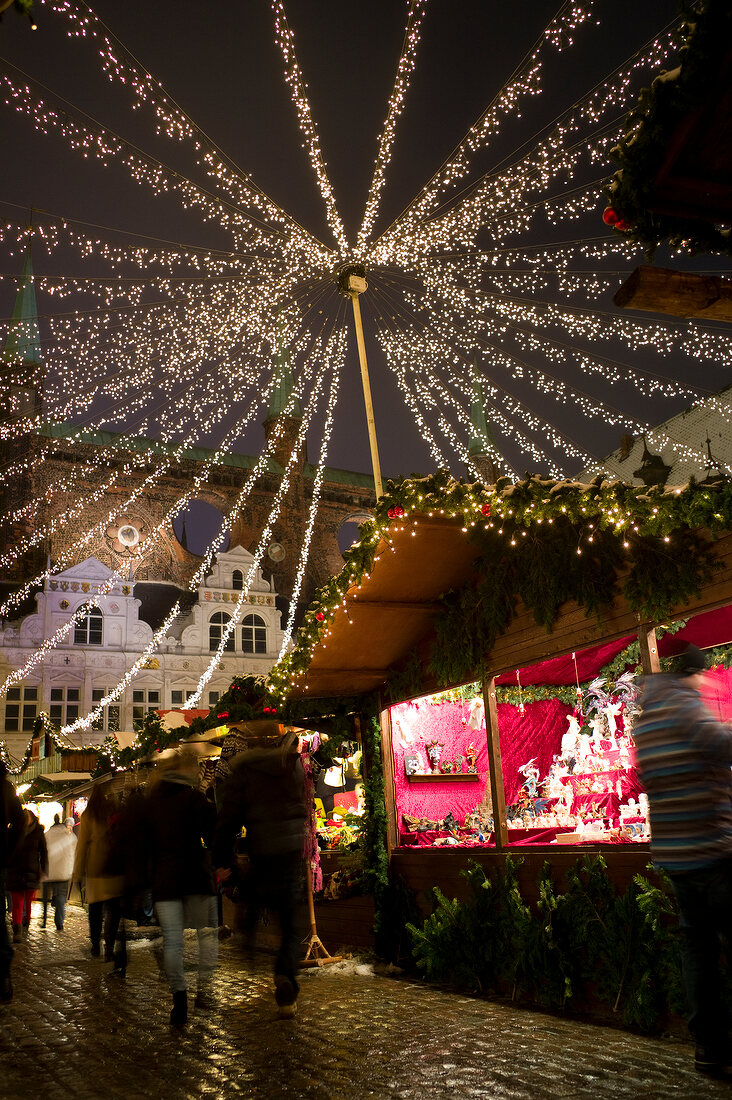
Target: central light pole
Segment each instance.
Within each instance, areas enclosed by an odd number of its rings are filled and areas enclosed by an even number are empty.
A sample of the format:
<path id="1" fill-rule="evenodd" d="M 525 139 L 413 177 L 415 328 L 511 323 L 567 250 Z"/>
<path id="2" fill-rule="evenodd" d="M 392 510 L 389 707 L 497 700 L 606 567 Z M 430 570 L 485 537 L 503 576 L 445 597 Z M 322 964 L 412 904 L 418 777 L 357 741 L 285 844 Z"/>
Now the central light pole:
<path id="1" fill-rule="evenodd" d="M 367 289 L 364 266 L 352 262 L 340 268 L 336 275 L 339 289 L 344 295 L 350 297 L 353 311 L 360 365 L 369 440 L 376 498 L 378 500 L 383 496 L 383 492 L 375 424 L 360 306 L 359 295 Z"/>

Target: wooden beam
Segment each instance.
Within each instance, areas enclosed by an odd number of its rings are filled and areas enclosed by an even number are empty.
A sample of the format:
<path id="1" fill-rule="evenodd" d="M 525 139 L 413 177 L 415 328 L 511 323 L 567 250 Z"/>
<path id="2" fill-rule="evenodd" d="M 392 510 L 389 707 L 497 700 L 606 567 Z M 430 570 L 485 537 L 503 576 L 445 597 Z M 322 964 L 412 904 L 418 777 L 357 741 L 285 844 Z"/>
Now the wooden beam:
<path id="1" fill-rule="evenodd" d="M 615 294 L 613 301 L 618 307 L 667 314 L 680 317 L 732 322 L 732 282 L 717 276 L 706 276 L 645 265 L 641 265 L 632 273 Z"/>
<path id="2" fill-rule="evenodd" d="M 644 675 L 649 675 L 660 672 L 660 663 L 655 626 L 648 624 L 642 624 L 639 629 L 638 636 L 640 648 L 642 669 Z"/>
<path id="3" fill-rule="evenodd" d="M 340 675 L 352 677 L 371 678 L 379 677 L 385 680 L 389 675 L 390 669 L 358 668 L 344 668 L 336 667 L 332 668 L 326 665 L 320 664 L 316 665 L 312 664 L 310 668 L 325 675 Z"/>
<path id="4" fill-rule="evenodd" d="M 382 611 L 395 611 L 401 613 L 405 611 L 411 611 L 422 613 L 434 614 L 443 606 L 436 602 L 398 601 L 384 601 L 363 599 L 354 597 L 349 606 L 350 611 L 360 607 Z"/>
<path id="5" fill-rule="evenodd" d="M 387 820 L 387 849 L 390 858 L 392 852 L 398 845 L 399 839 L 396 800 L 396 788 L 394 772 L 394 758 L 392 748 L 392 729 L 390 715 L 390 710 L 387 708 L 380 711 L 381 725 L 381 746 Z"/>
<path id="6" fill-rule="evenodd" d="M 502 850 L 508 847 L 508 836 L 505 798 L 497 711 L 495 677 L 483 681 L 483 688 L 489 768 L 489 773 L 493 812 L 495 842 L 497 850 Z"/>

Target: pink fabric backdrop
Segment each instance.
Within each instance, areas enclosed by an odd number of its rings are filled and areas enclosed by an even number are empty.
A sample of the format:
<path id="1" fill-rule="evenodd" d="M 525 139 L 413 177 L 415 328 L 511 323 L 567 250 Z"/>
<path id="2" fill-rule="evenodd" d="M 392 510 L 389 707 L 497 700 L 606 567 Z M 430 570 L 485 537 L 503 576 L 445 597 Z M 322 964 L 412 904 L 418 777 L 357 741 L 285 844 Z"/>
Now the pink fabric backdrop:
<path id="1" fill-rule="evenodd" d="M 732 670 L 717 668 L 709 671 L 706 676 L 702 695 L 708 707 L 717 718 L 726 722 L 732 722 Z"/>
<path id="2" fill-rule="evenodd" d="M 625 637 L 580 651 L 576 651 L 577 672 L 571 653 L 547 660 L 526 668 L 520 669 L 520 680 L 522 685 L 537 684 L 543 685 L 556 684 L 566 685 L 575 684 L 578 673 L 581 684 L 594 679 L 602 667 L 610 662 L 637 637 L 633 634 Z M 516 672 L 509 672 L 496 677 L 496 684 L 516 686 Z"/>
<path id="3" fill-rule="evenodd" d="M 488 761 L 485 726 L 475 731 L 462 723 L 468 716 L 468 709 L 457 703 L 445 702 L 433 705 L 422 700 L 402 704 L 391 708 L 393 739 L 394 767 L 398 813 L 438 821 L 451 812 L 459 823 L 482 801 L 486 788 Z M 469 782 L 452 781 L 420 783 L 408 783 L 404 767 L 404 754 L 418 752 L 427 767 L 426 741 L 436 740 L 444 743 L 442 760 L 454 760 L 457 755 L 465 757 L 468 744 L 472 742 L 477 754 L 477 781 Z M 405 748 L 400 742 L 404 734 L 411 742 Z"/>
<path id="4" fill-rule="evenodd" d="M 506 800 L 509 805 L 514 802 L 524 781 L 517 769 L 535 756 L 541 780 L 547 775 L 553 756 L 560 751 L 562 737 L 568 728 L 566 717 L 573 711 L 571 707 L 557 700 L 546 700 L 526 704 L 524 714 L 520 713 L 518 706 L 510 704 L 498 704 L 498 718 Z"/>

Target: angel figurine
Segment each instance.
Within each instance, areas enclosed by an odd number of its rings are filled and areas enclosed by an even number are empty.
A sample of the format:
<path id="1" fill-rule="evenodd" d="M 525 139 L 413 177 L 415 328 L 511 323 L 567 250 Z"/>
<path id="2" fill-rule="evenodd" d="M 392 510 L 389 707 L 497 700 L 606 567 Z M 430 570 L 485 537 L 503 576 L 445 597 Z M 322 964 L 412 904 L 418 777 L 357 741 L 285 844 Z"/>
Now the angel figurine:
<path id="1" fill-rule="evenodd" d="M 532 758 L 531 760 L 519 768 L 519 773 L 524 776 L 526 790 L 529 797 L 533 799 L 537 794 L 539 774 L 539 770 L 535 765 L 536 758 Z"/>
<path id="2" fill-rule="evenodd" d="M 615 736 L 617 728 L 617 719 L 622 708 L 623 704 L 621 700 L 608 703 L 603 709 L 603 713 L 607 721 L 608 732 L 612 749 L 618 748 Z"/>

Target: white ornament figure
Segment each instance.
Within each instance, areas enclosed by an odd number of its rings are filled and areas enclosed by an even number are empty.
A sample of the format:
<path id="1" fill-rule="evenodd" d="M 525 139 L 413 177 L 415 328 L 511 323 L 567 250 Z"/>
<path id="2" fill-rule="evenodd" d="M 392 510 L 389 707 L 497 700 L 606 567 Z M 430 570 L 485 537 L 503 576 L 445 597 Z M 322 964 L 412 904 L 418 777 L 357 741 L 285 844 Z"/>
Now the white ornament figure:
<path id="1" fill-rule="evenodd" d="M 621 701 L 608 704 L 602 709 L 607 721 L 608 733 L 612 748 L 615 749 L 618 747 L 615 735 L 617 728 L 617 719 L 623 706 Z"/>
<path id="2" fill-rule="evenodd" d="M 574 756 L 575 760 L 577 756 L 577 748 L 580 726 L 577 716 L 573 714 L 567 715 L 568 728 L 567 732 L 563 735 L 561 743 L 561 756 L 563 760 L 567 761 Z"/>
<path id="3" fill-rule="evenodd" d="M 599 756 L 602 752 L 600 741 L 604 739 L 605 733 L 605 726 L 602 714 L 598 714 L 590 721 L 590 725 L 592 732 L 590 739 L 594 750 Z"/>
<path id="4" fill-rule="evenodd" d="M 472 730 L 477 731 L 483 728 L 485 724 L 484 703 L 481 698 L 477 697 L 470 703 L 467 724 Z"/>

